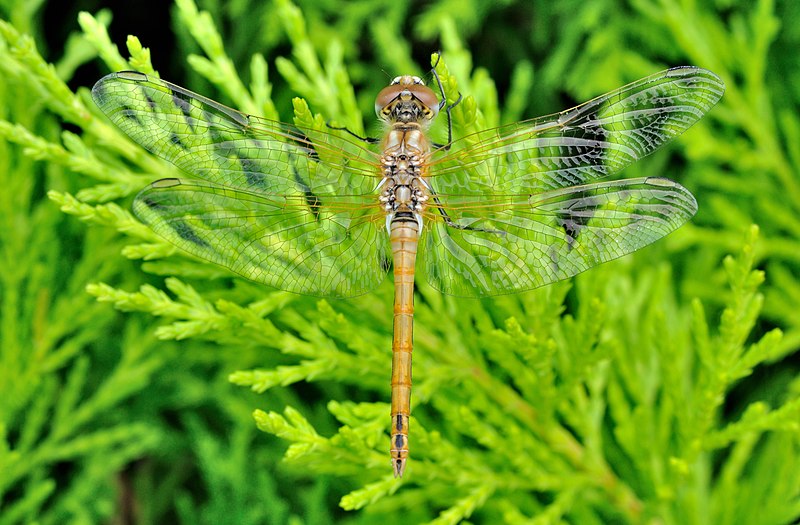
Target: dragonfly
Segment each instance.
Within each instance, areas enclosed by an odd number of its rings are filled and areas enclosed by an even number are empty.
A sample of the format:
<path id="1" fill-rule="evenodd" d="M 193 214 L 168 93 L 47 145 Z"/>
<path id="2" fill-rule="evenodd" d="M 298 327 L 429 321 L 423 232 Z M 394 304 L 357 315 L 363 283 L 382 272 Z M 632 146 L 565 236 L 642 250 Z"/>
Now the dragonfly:
<path id="1" fill-rule="evenodd" d="M 376 95 L 375 110 L 385 129 L 382 139 L 371 139 L 324 124 L 290 124 L 246 114 L 142 72 L 122 71 L 106 75 L 93 87 L 92 97 L 104 114 L 135 142 L 181 169 L 187 178 L 166 178 L 153 182 L 133 199 L 133 213 L 157 234 L 185 252 L 270 287 L 306 295 L 345 298 L 363 294 L 377 287 L 392 269 L 394 280 L 390 453 L 394 477 L 402 477 L 408 461 L 415 274 L 420 272 L 435 289 L 454 296 L 478 297 L 521 292 L 559 281 L 649 245 L 686 223 L 697 212 L 696 198 L 680 184 L 658 176 L 621 179 L 612 176 L 687 130 L 721 98 L 725 85 L 715 73 L 696 67 L 680 67 L 661 71 L 568 110 L 452 138 L 451 108 L 434 65 L 439 95 L 418 76 L 400 75 Z M 448 141 L 441 145 L 430 139 L 430 126 L 440 113 L 447 116 Z"/>

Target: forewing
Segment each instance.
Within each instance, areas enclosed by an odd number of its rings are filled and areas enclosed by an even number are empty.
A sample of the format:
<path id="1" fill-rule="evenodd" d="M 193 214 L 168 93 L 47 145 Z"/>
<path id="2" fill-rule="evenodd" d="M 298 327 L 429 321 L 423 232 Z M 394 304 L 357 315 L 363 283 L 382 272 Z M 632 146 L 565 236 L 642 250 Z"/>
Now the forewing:
<path id="1" fill-rule="evenodd" d="M 431 185 L 439 194 L 469 194 L 489 196 L 493 194 L 527 194 L 584 184 L 612 175 L 637 160 L 649 154 L 690 127 L 716 103 L 724 92 L 724 84 L 713 72 L 693 67 L 682 67 L 663 71 L 563 112 L 475 133 L 454 141 L 448 151 L 440 150 L 435 154 L 430 167 Z"/>
<path id="2" fill-rule="evenodd" d="M 200 180 L 166 179 L 153 183 L 139 194 L 133 204 L 135 214 L 161 236 L 187 252 L 220 265 L 252 280 L 295 293 L 343 297 L 361 294 L 375 287 L 386 276 L 388 243 L 375 221 L 382 217 L 372 191 L 380 178 L 376 154 L 347 138 L 311 128 L 301 128 L 247 115 L 167 82 L 136 72 L 119 72 L 104 77 L 92 88 L 93 99 L 106 115 L 136 142 Z"/>
<path id="3" fill-rule="evenodd" d="M 173 163 L 192 176 L 220 185 L 270 195 L 296 195 L 310 193 L 320 196 L 339 194 L 364 194 L 370 192 L 378 182 L 380 173 L 377 154 L 348 138 L 313 129 L 303 128 L 244 114 L 168 82 L 138 72 L 127 71 L 109 74 L 97 82 L 92 91 L 93 99 L 103 112 L 132 139 L 156 155 Z"/>
<path id="4" fill-rule="evenodd" d="M 152 184 L 138 194 L 133 203 L 134 213 L 158 234 L 186 252 L 225 267 L 246 278 L 280 289 L 308 295 L 343 297 L 358 295 L 372 289 L 382 281 L 390 264 L 388 241 L 380 220 L 382 216 L 374 198 L 332 197 L 310 201 L 305 197 L 270 195 L 226 187 L 207 182 L 177 179 L 163 179 Z"/>
<path id="5" fill-rule="evenodd" d="M 445 293 L 461 296 L 485 296 L 529 290 L 573 276 L 594 266 L 630 253 L 663 237 L 689 220 L 696 211 L 696 202 L 690 192 L 675 182 L 662 178 L 642 178 L 604 182 L 547 191 L 536 195 L 499 196 L 496 200 L 468 197 L 446 196 L 448 220 L 429 220 L 421 240 L 422 267 L 431 285 Z M 429 212 L 439 215 L 434 204 Z"/>

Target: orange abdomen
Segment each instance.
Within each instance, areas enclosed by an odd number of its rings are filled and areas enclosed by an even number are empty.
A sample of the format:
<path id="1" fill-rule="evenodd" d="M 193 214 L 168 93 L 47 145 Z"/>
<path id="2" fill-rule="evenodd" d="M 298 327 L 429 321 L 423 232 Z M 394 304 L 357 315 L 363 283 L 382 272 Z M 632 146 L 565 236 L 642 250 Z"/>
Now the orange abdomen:
<path id="1" fill-rule="evenodd" d="M 409 451 L 408 444 L 408 433 L 410 409 L 411 379 L 411 361 L 413 345 L 413 322 L 414 304 L 413 300 L 415 263 L 419 232 L 416 220 L 410 218 L 395 218 L 390 227 L 390 238 L 394 262 L 394 284 L 395 288 L 392 374 L 391 413 L 391 456 L 395 478 L 403 475 Z"/>

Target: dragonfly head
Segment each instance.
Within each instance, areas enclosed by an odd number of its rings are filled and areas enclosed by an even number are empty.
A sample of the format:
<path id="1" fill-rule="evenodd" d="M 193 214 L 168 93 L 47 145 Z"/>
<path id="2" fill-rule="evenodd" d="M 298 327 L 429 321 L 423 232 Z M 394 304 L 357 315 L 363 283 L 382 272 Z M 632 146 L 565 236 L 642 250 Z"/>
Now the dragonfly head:
<path id="1" fill-rule="evenodd" d="M 414 122 L 426 124 L 433 120 L 439 110 L 439 103 L 435 92 L 425 85 L 421 78 L 415 76 L 405 75 L 394 78 L 390 85 L 381 90 L 376 98 L 375 107 L 377 116 L 388 123 L 399 122 L 405 123 Z"/>

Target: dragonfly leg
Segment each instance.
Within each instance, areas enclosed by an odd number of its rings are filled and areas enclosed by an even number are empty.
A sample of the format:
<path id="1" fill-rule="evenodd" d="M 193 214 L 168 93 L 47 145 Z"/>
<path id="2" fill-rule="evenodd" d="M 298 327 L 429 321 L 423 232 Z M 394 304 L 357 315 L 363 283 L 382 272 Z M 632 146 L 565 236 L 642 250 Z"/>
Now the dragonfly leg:
<path id="1" fill-rule="evenodd" d="M 432 197 L 437 206 L 438 211 L 442 216 L 446 224 L 450 227 L 463 230 L 476 231 L 487 233 L 492 233 L 505 236 L 506 232 L 499 230 L 476 228 L 469 226 L 460 225 L 454 222 L 447 213 L 438 196 L 427 180 L 420 179 L 419 180 Z"/>
<path id="2" fill-rule="evenodd" d="M 454 222 L 449 216 L 436 195 L 434 193 L 433 197 L 438 206 L 438 210 L 443 217 L 446 224 L 450 227 L 463 230 L 480 232 L 497 234 L 498 235 L 505 236 L 507 232 L 500 230 L 477 228 L 470 226 L 461 225 Z"/>
<path id="3" fill-rule="evenodd" d="M 446 144 L 442 144 L 434 143 L 432 145 L 434 148 L 439 149 L 446 151 L 450 149 L 452 141 L 452 126 L 451 111 L 453 107 L 460 103 L 463 97 L 459 91 L 459 96 L 457 100 L 452 104 L 447 106 L 445 110 L 447 117 L 448 139 Z"/>
<path id="4" fill-rule="evenodd" d="M 448 139 L 447 144 L 442 148 L 446 151 L 449 150 L 452 142 L 452 125 L 451 110 L 457 105 L 461 102 L 463 97 L 460 92 L 457 100 L 452 104 L 448 105 L 445 109 L 447 117 Z"/>
<path id="5" fill-rule="evenodd" d="M 334 126 L 330 124 L 330 120 L 326 121 L 326 126 L 330 129 L 338 131 L 344 131 L 359 140 L 371 144 L 375 144 L 380 142 L 380 139 L 373 137 L 363 137 L 350 130 L 346 127 L 342 126 L 343 127 Z"/>
<path id="6" fill-rule="evenodd" d="M 447 122 L 448 136 L 447 143 L 443 145 L 436 144 L 432 145 L 438 149 L 442 149 L 446 151 L 450 149 L 450 145 L 452 141 L 452 125 L 451 110 L 462 101 L 463 95 L 459 92 L 458 99 L 453 103 L 447 106 L 447 98 L 440 78 L 435 69 L 441 58 L 441 52 L 437 52 L 437 58 L 431 71 L 432 75 L 435 79 L 439 88 L 442 98 L 439 104 L 439 112 L 444 108 L 447 116 Z"/>
<path id="7" fill-rule="evenodd" d="M 446 104 L 447 100 L 446 95 L 443 88 L 443 85 L 437 72 L 436 73 L 436 69 L 441 59 L 441 53 L 439 50 L 436 54 L 437 57 L 435 62 L 432 67 L 431 72 L 432 75 L 436 81 L 440 91 L 442 98 L 437 109 L 441 110 Z"/>

